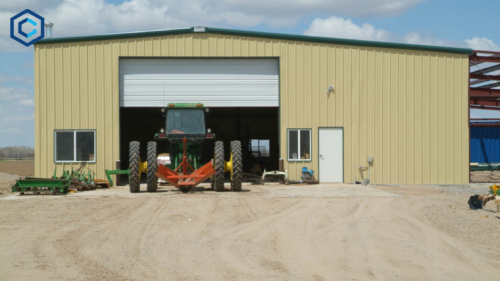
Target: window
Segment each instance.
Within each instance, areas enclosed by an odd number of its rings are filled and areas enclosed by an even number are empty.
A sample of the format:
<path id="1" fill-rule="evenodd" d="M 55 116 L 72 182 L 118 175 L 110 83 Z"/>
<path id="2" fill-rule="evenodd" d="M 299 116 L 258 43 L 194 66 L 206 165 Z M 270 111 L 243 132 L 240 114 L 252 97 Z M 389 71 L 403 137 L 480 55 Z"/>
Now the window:
<path id="1" fill-rule="evenodd" d="M 250 150 L 253 156 L 258 157 L 269 157 L 270 155 L 270 140 L 265 140 L 251 139 L 249 144 L 250 144 L 249 150 Z"/>
<path id="2" fill-rule="evenodd" d="M 56 130 L 54 138 L 55 140 L 55 163 L 81 162 L 83 161 L 96 163 L 95 153 L 96 147 L 96 134 L 95 130 Z"/>
<path id="3" fill-rule="evenodd" d="M 205 132 L 204 109 L 169 109 L 167 113 L 166 129 L 168 134 L 204 134 Z"/>
<path id="4" fill-rule="evenodd" d="M 288 161 L 311 161 L 311 129 L 288 129 Z"/>

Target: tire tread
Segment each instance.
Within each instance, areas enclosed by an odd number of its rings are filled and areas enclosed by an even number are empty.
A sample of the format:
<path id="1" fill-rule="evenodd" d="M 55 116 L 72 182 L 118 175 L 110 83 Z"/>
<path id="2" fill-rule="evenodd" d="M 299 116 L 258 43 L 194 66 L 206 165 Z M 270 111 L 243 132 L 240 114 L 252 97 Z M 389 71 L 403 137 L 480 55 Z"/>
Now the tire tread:
<path id="1" fill-rule="evenodd" d="M 239 141 L 231 141 L 230 146 L 231 151 L 233 158 L 232 157 L 233 165 L 233 178 L 231 184 L 231 189 L 236 192 L 241 191 L 242 187 L 242 179 L 243 175 L 242 168 L 242 159 L 241 142 Z"/>
<path id="2" fill-rule="evenodd" d="M 140 191 L 140 179 L 139 175 L 140 153 L 140 143 L 136 141 L 133 141 L 129 143 L 129 184 L 130 192 L 132 193 L 136 193 Z"/>
<path id="3" fill-rule="evenodd" d="M 156 192 L 157 190 L 158 182 L 158 178 L 156 175 L 157 169 L 158 171 L 157 152 L 157 143 L 154 141 L 150 141 L 149 143 L 148 141 L 147 154 L 147 191 L 150 192 Z"/>
<path id="4" fill-rule="evenodd" d="M 217 141 L 215 142 L 214 153 L 214 169 L 216 173 L 215 172 L 214 179 L 214 191 L 218 192 L 223 190 L 224 188 L 224 145 L 222 141 Z"/>

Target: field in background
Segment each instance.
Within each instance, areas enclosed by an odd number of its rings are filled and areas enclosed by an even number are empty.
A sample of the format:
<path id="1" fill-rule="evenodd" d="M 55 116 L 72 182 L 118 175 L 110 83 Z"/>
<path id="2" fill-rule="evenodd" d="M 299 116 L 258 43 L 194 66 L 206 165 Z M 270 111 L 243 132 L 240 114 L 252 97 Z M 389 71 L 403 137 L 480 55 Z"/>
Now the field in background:
<path id="1" fill-rule="evenodd" d="M 33 159 L 34 157 L 34 148 L 30 147 L 22 146 L 9 146 L 7 147 L 1 147 L 0 150 L 0 159 L 27 159 L 25 158 Z"/>
<path id="2" fill-rule="evenodd" d="M 10 191 L 11 189 L 10 184 L 14 184 L 16 179 L 20 176 L 34 176 L 34 160 L 12 160 L 0 159 L 0 195 L 2 192 L 4 197 L 8 194 L 2 191 Z"/>
<path id="3" fill-rule="evenodd" d="M 16 160 L 4 159 L 0 159 L 0 173 L 5 173 L 22 176 L 34 176 L 34 163 L 33 159 L 25 160 Z"/>

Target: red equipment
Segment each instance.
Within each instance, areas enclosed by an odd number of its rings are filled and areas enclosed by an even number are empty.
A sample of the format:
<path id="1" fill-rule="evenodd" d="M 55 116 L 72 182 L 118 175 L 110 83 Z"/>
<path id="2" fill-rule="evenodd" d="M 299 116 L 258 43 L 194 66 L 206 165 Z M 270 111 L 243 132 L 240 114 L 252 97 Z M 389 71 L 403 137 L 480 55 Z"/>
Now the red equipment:
<path id="1" fill-rule="evenodd" d="M 200 183 L 204 181 L 215 174 L 212 161 L 206 164 L 200 168 L 196 170 L 190 165 L 187 159 L 186 149 L 186 145 L 187 141 L 185 136 L 183 139 L 183 154 L 182 161 L 175 171 L 163 165 L 159 165 L 157 171 L 156 176 L 164 180 L 170 184 L 180 189 L 191 189 Z M 182 173 L 178 173 L 178 171 L 182 166 Z"/>

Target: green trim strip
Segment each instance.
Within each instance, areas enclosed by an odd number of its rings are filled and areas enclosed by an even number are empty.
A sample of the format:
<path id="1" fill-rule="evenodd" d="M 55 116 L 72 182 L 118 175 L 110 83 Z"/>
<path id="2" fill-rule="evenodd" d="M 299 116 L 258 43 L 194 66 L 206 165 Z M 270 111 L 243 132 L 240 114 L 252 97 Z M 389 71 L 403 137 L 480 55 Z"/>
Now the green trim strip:
<path id="1" fill-rule="evenodd" d="M 300 35 L 273 33 L 248 31 L 214 28 L 207 28 L 206 29 L 208 33 L 225 34 L 229 35 L 242 36 L 256 37 L 289 40 L 310 42 L 334 44 L 349 45 L 375 47 L 388 48 L 407 49 L 428 51 L 432 51 L 454 53 L 458 53 L 472 55 L 473 51 L 472 49 L 448 47 L 430 46 L 398 43 L 394 43 L 374 41 L 369 41 L 349 39 L 345 39 L 326 37 L 321 37 Z"/>
<path id="2" fill-rule="evenodd" d="M 448 47 L 433 46 L 409 44 L 359 40 L 322 37 L 300 35 L 273 33 L 250 31 L 216 28 L 206 27 L 204 32 L 195 32 L 193 26 L 192 28 L 165 30 L 128 33 L 74 37 L 46 38 L 39 41 L 34 44 L 49 44 L 73 42 L 88 41 L 107 40 L 146 37 L 151 37 L 180 34 L 201 33 L 209 33 L 230 35 L 287 40 L 321 43 L 360 46 L 403 49 L 455 53 L 471 55 L 473 53 L 473 49 Z"/>
<path id="3" fill-rule="evenodd" d="M 124 39 L 133 38 L 148 37 L 152 37 L 168 35 L 185 34 L 194 33 L 193 28 L 187 28 L 185 29 L 178 29 L 155 31 L 138 32 L 126 33 L 122 33 L 101 35 L 97 35 L 74 37 L 46 38 L 35 43 L 37 44 L 47 44 L 66 43 L 71 42 L 92 41 L 107 40 Z"/>

